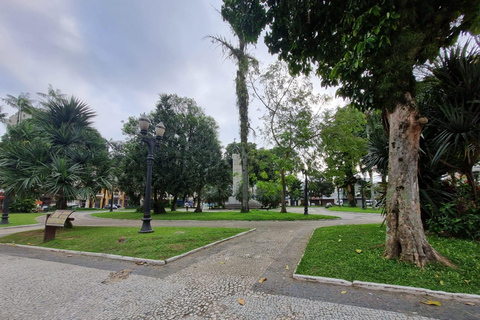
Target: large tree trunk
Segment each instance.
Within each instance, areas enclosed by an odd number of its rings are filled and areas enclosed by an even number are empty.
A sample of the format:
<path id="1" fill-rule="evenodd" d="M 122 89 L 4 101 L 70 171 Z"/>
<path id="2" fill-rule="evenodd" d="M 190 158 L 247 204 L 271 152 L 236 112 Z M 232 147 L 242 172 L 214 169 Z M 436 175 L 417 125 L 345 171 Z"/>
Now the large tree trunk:
<path id="1" fill-rule="evenodd" d="M 406 93 L 407 103 L 398 103 L 393 111 L 388 114 L 389 126 L 389 169 L 386 202 L 387 219 L 386 248 L 384 255 L 387 259 L 394 259 L 398 258 L 403 261 L 411 262 L 423 268 L 427 262 L 438 261 L 446 265 L 453 266 L 449 260 L 439 254 L 436 250 L 431 247 L 426 238 L 421 220 L 418 178 L 418 156 L 420 136 L 422 128 L 427 122 L 427 118 L 420 118 L 414 101 L 409 93 Z"/>
<path id="2" fill-rule="evenodd" d="M 356 207 L 355 194 L 355 185 L 349 182 L 346 184 L 347 196 L 349 202 L 348 206 L 351 207 Z M 351 180 L 350 178 L 349 180 Z"/>
<path id="3" fill-rule="evenodd" d="M 202 211 L 202 201 L 201 197 L 202 189 L 199 189 L 197 192 L 197 206 L 194 212 L 199 213 L 203 212 Z"/>
<path id="4" fill-rule="evenodd" d="M 280 212 L 283 213 L 287 213 L 286 206 L 286 188 L 285 173 L 283 169 L 281 170 L 280 171 L 281 177 L 282 191 L 281 210 Z"/>
<path id="5" fill-rule="evenodd" d="M 173 202 L 171 206 L 171 211 L 176 211 L 177 209 L 177 204 L 178 196 L 179 195 L 175 194 L 173 200 Z"/>
<path id="6" fill-rule="evenodd" d="M 238 68 L 236 80 L 236 84 L 237 104 L 239 109 L 240 125 L 241 151 L 242 175 L 242 197 L 241 212 L 249 212 L 249 207 L 248 203 L 249 199 L 248 195 L 249 191 L 248 162 L 248 131 L 249 127 L 248 112 L 248 89 L 246 83 L 246 75 L 248 71 L 248 59 L 244 52 L 245 46 L 244 41 L 240 40 L 240 50 L 241 54 L 238 57 Z"/>

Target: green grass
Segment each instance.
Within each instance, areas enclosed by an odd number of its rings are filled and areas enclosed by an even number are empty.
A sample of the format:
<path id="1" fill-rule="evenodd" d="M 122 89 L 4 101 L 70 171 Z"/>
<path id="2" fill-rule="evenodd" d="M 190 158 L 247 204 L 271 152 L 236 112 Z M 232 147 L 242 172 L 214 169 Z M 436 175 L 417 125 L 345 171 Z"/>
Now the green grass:
<path id="1" fill-rule="evenodd" d="M 272 211 L 260 210 L 252 210 L 248 213 L 241 213 L 237 211 L 220 212 L 214 211 L 206 211 L 201 213 L 187 212 L 182 212 L 178 211 L 174 212 L 169 211 L 164 214 L 152 214 L 152 219 L 155 220 L 213 220 L 242 220 L 253 221 L 276 220 L 288 221 L 301 220 L 313 220 L 334 219 L 339 217 L 320 215 L 305 215 L 297 213 L 281 213 Z M 131 211 L 109 212 L 92 214 L 92 216 L 104 218 L 121 219 L 127 219 L 138 220 L 143 217 L 143 213 L 139 213 Z"/>
<path id="2" fill-rule="evenodd" d="M 382 210 L 381 209 L 377 209 L 373 210 L 372 208 L 367 208 L 364 210 L 360 207 L 354 207 L 340 206 L 342 207 L 337 206 L 333 206 L 327 209 L 331 211 L 349 212 L 368 213 L 381 213 Z"/>
<path id="3" fill-rule="evenodd" d="M 39 223 L 34 219 L 44 214 L 40 213 L 9 213 L 9 224 L 1 225 L 0 226 L 1 227 L 7 227 L 23 225 L 28 225 L 35 224 Z"/>
<path id="4" fill-rule="evenodd" d="M 222 239 L 235 235 L 249 229 L 233 228 L 215 228 L 193 227 L 186 228 L 176 227 L 156 227 L 154 233 L 138 233 L 139 228 L 108 227 L 75 227 L 71 229 L 57 229 L 56 238 L 43 244 L 44 231 L 40 230 L 19 233 L 0 238 L 0 242 L 39 246 L 52 248 L 104 253 L 143 258 L 161 260 L 169 258 Z"/>
<path id="5" fill-rule="evenodd" d="M 459 268 L 455 269 L 446 267 L 437 263 L 427 265 L 424 270 L 410 264 L 395 260 L 387 260 L 382 257 L 384 251 L 385 235 L 385 228 L 381 228 L 377 225 L 360 225 L 356 226 L 341 226 L 320 228 L 315 231 L 308 245 L 304 256 L 297 269 L 298 274 L 344 279 L 350 281 L 354 280 L 417 287 L 450 292 L 480 294 L 480 243 L 475 241 L 434 237 L 428 237 L 429 242 L 434 248 L 452 261 Z M 357 249 L 363 252 L 357 253 Z"/>

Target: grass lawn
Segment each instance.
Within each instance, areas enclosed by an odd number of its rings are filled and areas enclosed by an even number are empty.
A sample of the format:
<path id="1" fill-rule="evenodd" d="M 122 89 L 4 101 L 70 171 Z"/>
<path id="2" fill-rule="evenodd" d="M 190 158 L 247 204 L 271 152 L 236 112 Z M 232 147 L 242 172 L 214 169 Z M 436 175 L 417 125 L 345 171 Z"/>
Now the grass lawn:
<path id="1" fill-rule="evenodd" d="M 23 225 L 28 225 L 35 224 L 39 223 L 34 219 L 45 214 L 39 213 L 9 213 L 9 224 L 1 225 L 0 226 L 1 227 L 7 227 Z"/>
<path id="2" fill-rule="evenodd" d="M 368 213 L 381 213 L 382 210 L 381 209 L 377 209 L 373 210 L 372 208 L 367 208 L 364 210 L 360 207 L 349 207 L 343 206 L 341 207 L 337 206 L 333 206 L 329 208 L 328 209 L 328 210 L 333 211 L 349 212 Z"/>
<path id="3" fill-rule="evenodd" d="M 57 229 L 56 239 L 43 244 L 44 231 L 40 230 L 19 233 L 0 238 L 0 242 L 39 246 L 52 248 L 104 253 L 160 260 L 166 259 L 190 251 L 194 249 L 248 230 L 244 228 L 215 228 L 193 227 L 186 228 L 176 227 L 155 227 L 155 233 L 139 233 L 139 227 L 128 228 L 118 227 L 75 227 L 71 229 Z"/>
<path id="4" fill-rule="evenodd" d="M 381 228 L 376 224 L 374 225 L 340 226 L 320 228 L 315 231 L 306 249 L 305 254 L 297 269 L 298 274 L 344 279 L 350 281 L 354 280 L 417 287 L 450 292 L 480 294 L 480 242 L 464 240 L 440 238 L 435 236 L 428 237 L 430 244 L 438 251 L 450 259 L 459 268 L 455 269 L 436 264 L 429 264 L 422 270 L 413 265 L 394 260 L 387 260 L 382 257 L 384 251 L 385 235 L 385 228 Z M 356 250 L 363 250 L 359 254 Z"/>
<path id="5" fill-rule="evenodd" d="M 205 211 L 201 213 L 195 213 L 193 211 L 187 212 L 176 211 L 172 212 L 168 211 L 164 214 L 152 214 L 152 220 L 211 220 L 243 220 L 254 221 L 273 220 L 292 221 L 297 220 L 313 220 L 334 219 L 339 218 L 334 216 L 318 215 L 306 215 L 298 213 L 281 213 L 273 211 L 259 210 L 252 210 L 248 213 L 241 213 L 238 211 L 216 212 L 218 211 Z M 98 213 L 91 214 L 96 217 L 119 219 L 127 219 L 138 220 L 143 217 L 143 213 L 139 213 L 131 211 L 126 211 Z"/>

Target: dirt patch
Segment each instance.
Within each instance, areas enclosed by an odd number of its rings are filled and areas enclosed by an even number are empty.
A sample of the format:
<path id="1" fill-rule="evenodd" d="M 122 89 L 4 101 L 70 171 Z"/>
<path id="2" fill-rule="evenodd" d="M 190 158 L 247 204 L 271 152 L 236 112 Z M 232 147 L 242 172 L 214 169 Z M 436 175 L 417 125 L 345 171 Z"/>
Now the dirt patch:
<path id="1" fill-rule="evenodd" d="M 101 282 L 103 284 L 113 283 L 121 281 L 128 278 L 130 275 L 132 271 L 132 269 L 126 269 L 119 271 L 110 273 L 110 274 L 109 278 Z"/>
<path id="2" fill-rule="evenodd" d="M 168 245 L 169 248 L 175 250 L 181 250 L 185 248 L 185 245 L 181 244 L 172 244 Z"/>

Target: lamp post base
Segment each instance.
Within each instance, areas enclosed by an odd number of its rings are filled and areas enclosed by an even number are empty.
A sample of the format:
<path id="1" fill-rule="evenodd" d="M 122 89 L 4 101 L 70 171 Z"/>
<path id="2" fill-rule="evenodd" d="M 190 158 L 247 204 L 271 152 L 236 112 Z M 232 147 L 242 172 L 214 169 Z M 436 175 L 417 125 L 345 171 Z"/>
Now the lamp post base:
<path id="1" fill-rule="evenodd" d="M 139 233 L 150 233 L 154 232 L 154 231 L 151 226 L 150 221 L 153 219 L 149 218 L 142 218 L 143 223 L 142 226 L 141 231 L 140 229 Z"/>
<path id="2" fill-rule="evenodd" d="M 9 224 L 9 216 L 7 213 L 6 215 L 2 215 L 1 219 L 0 224 L 1 225 Z"/>

